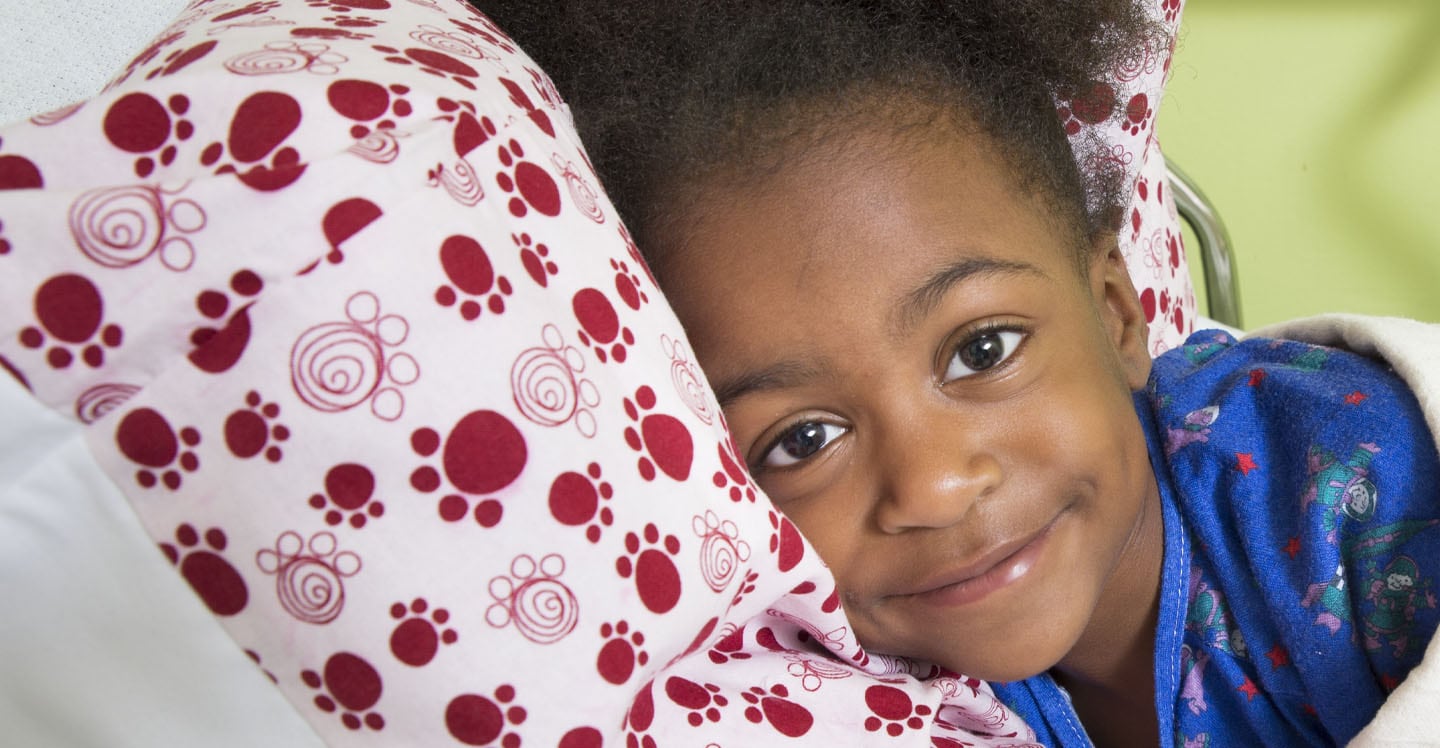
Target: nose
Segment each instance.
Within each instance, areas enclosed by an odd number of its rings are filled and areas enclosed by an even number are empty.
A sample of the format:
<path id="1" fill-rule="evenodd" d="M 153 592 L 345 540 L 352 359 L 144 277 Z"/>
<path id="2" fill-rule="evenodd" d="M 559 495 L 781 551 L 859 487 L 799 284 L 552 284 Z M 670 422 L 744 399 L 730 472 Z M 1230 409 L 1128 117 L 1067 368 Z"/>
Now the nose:
<path id="1" fill-rule="evenodd" d="M 1003 476 L 1001 466 L 994 453 L 977 443 L 976 435 L 964 433 L 954 425 L 955 414 L 948 414 L 948 428 L 932 428 L 927 425 L 913 424 L 895 437 L 887 439 L 878 454 L 885 466 L 875 513 L 878 527 L 887 534 L 896 534 L 911 529 L 947 527 L 962 522 L 978 501 L 1000 484 Z"/>

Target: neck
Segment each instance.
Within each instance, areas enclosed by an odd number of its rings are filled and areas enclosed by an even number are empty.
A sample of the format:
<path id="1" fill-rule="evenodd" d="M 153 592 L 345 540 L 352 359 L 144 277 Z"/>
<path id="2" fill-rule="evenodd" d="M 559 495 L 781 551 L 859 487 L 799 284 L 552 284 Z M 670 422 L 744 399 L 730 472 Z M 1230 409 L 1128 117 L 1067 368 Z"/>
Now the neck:
<path id="1" fill-rule="evenodd" d="M 1086 630 L 1070 653 L 1051 671 L 1054 678 L 1069 691 L 1077 714 L 1096 745 L 1156 745 L 1159 738 L 1154 696 L 1154 648 L 1164 547 L 1163 525 L 1158 489 L 1154 489 L 1122 554 Z"/>

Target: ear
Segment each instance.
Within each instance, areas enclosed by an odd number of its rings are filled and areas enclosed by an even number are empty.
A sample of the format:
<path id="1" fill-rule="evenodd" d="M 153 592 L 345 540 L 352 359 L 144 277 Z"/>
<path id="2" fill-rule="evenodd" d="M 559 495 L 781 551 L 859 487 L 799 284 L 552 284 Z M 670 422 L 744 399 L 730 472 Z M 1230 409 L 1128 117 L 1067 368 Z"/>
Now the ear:
<path id="1" fill-rule="evenodd" d="M 1093 240 L 1089 272 L 1090 288 L 1108 340 L 1112 343 L 1131 391 L 1142 389 L 1148 381 L 1151 365 L 1148 343 L 1148 326 L 1143 307 L 1133 284 L 1123 255 L 1119 249 L 1113 234 L 1104 233 Z"/>

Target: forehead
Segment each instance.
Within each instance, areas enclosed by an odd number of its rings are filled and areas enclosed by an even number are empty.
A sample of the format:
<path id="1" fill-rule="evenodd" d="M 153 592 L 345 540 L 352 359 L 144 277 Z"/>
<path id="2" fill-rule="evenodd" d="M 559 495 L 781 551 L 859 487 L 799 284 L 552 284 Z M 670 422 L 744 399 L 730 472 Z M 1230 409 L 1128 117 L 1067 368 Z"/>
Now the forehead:
<path id="1" fill-rule="evenodd" d="M 670 254 L 662 270 L 667 293 L 698 348 L 704 349 L 708 340 L 752 330 L 803 335 L 805 324 L 824 324 L 803 314 L 806 307 L 831 318 L 842 309 L 862 311 L 874 323 L 898 324 L 903 299 L 944 268 L 969 260 L 1037 267 L 1050 276 L 1074 275 L 1074 231 L 1053 215 L 1044 199 L 1026 192 L 987 137 L 945 125 L 920 136 L 860 131 L 786 159 L 776 172 L 746 182 L 735 178 L 709 190 L 680 249 Z"/>

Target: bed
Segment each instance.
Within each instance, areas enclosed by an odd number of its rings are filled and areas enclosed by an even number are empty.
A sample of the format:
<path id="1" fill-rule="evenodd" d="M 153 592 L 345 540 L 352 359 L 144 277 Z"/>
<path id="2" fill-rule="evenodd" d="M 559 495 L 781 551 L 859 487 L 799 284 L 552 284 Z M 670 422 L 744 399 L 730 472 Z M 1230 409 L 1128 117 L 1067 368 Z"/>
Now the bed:
<path id="1" fill-rule="evenodd" d="M 548 79 L 495 27 L 458 0 L 169 1 L 151 4 L 109 89 L 79 107 L 96 79 L 79 75 L 48 98 L 6 99 L 18 120 L 0 131 L 0 367 L 0 566 L 4 596 L 0 722 L 16 745 L 598 745 L 763 744 L 783 738 L 814 744 L 956 745 L 1024 743 L 1027 731 L 979 682 L 859 648 L 835 602 L 833 581 L 810 547 L 745 476 L 682 333 L 607 201 Z M 1074 126 L 1106 129 L 1134 183 L 1133 213 L 1120 237 L 1152 318 L 1152 350 L 1174 346 L 1197 322 L 1172 196 L 1152 128 L 1171 49 L 1144 49 L 1116 80 L 1145 106 Z M 5 27 L 29 40 L 19 53 L 53 76 L 53 17 L 11 3 L 37 20 Z M 79 3 L 72 30 L 98 23 Z"/>

